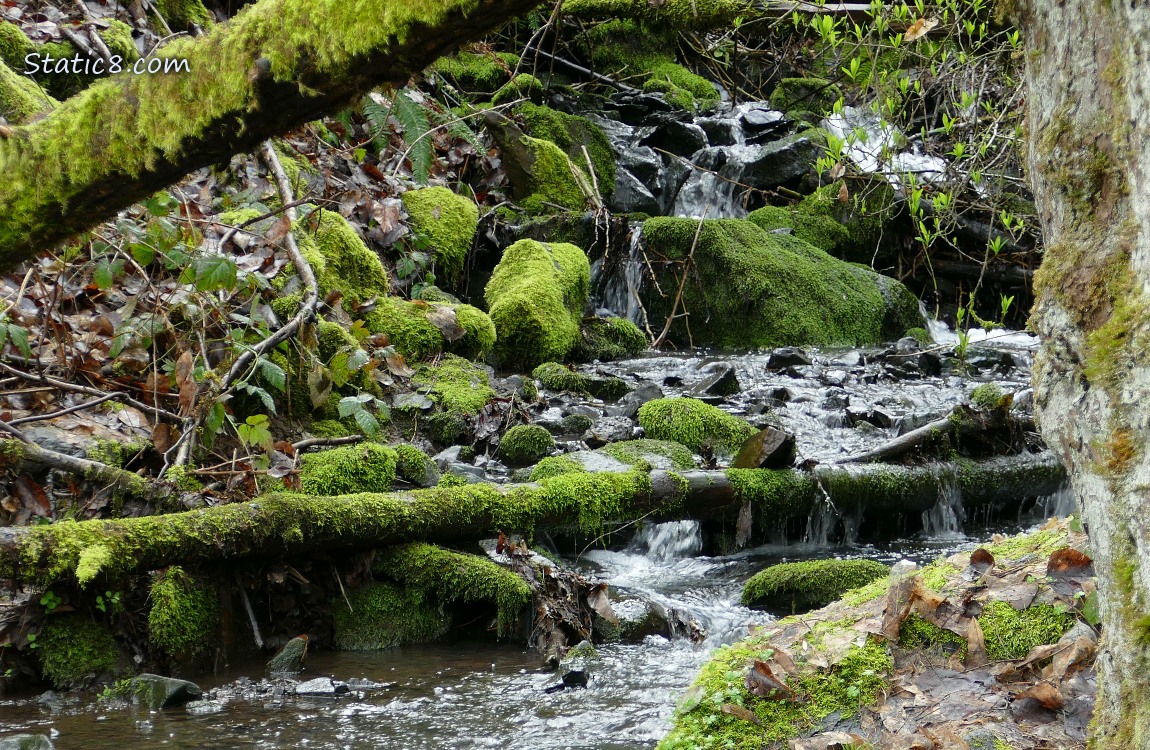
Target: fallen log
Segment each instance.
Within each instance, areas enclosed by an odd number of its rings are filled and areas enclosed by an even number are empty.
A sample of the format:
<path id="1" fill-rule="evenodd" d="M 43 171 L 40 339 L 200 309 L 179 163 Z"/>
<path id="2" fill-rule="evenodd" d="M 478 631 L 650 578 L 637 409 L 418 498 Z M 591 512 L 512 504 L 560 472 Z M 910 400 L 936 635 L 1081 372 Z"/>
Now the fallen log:
<path id="1" fill-rule="evenodd" d="M 0 529 L 0 578 L 39 587 L 73 579 L 83 587 L 97 578 L 158 569 L 175 563 L 188 564 L 239 558 L 290 556 L 322 550 L 381 546 L 416 541 L 447 542 L 481 538 L 501 530 L 530 533 L 542 527 L 575 526 L 587 534 L 600 533 L 616 522 L 735 514 L 745 500 L 753 504 L 763 518 L 782 519 L 808 513 L 825 489 L 840 510 L 917 512 L 933 507 L 947 478 L 963 490 L 966 506 L 995 504 L 1054 493 L 1066 475 L 1050 453 L 925 467 L 867 466 L 818 466 L 812 473 L 795 470 L 735 469 L 721 471 L 594 473 L 570 473 L 529 484 L 480 484 L 381 494 L 366 493 L 329 497 L 276 493 L 245 502 L 165 515 L 105 521 L 62 521 L 45 526 Z"/>

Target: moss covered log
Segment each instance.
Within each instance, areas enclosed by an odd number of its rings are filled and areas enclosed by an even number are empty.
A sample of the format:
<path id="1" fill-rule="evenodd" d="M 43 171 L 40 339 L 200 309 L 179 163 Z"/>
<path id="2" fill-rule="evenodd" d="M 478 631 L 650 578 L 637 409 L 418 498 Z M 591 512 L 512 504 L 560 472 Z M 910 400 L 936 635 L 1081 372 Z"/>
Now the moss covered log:
<path id="1" fill-rule="evenodd" d="M 840 598 L 846 591 L 863 586 L 889 573 L 889 568 L 878 561 L 867 559 L 827 559 L 776 564 L 761 571 L 745 582 L 741 598 L 743 604 L 764 606 L 774 603 L 784 604 L 792 614 L 824 606 Z"/>
<path id="2" fill-rule="evenodd" d="M 6 177 L 0 188 L 0 271 L 7 270 L 36 252 L 114 215 L 117 211 L 182 178 L 188 172 L 220 161 L 349 103 L 361 93 L 383 83 L 399 84 L 444 54 L 535 5 L 527 0 L 384 0 L 377 2 L 342 2 L 338 0 L 262 0 L 241 10 L 228 23 L 216 25 L 203 37 L 177 39 L 165 46 L 159 58 L 188 61 L 181 72 L 118 76 L 99 81 L 62 104 L 43 120 L 18 128 L 0 143 L 0 169 Z"/>
<path id="3" fill-rule="evenodd" d="M 808 512 L 817 498 L 814 475 L 827 487 L 839 508 L 896 509 L 906 512 L 923 511 L 937 502 L 938 469 L 877 466 L 836 467 L 817 467 L 815 475 L 791 470 L 664 471 L 613 473 L 572 472 L 531 484 L 444 486 L 410 492 L 350 494 L 326 498 L 278 492 L 247 502 L 166 515 L 106 521 L 60 522 L 45 526 L 0 529 L 0 577 L 40 585 L 76 578 L 83 585 L 100 575 L 114 575 L 213 560 L 298 554 L 317 550 L 377 546 L 421 540 L 443 542 L 480 538 L 498 530 L 527 532 L 551 526 L 576 526 L 585 533 L 600 533 L 609 522 L 733 513 L 747 500 L 778 520 Z M 1015 458 L 967 464 L 957 475 L 968 506 L 1001 503 L 1053 493 L 1065 478 L 1059 466 L 1050 456 L 1025 462 Z"/>

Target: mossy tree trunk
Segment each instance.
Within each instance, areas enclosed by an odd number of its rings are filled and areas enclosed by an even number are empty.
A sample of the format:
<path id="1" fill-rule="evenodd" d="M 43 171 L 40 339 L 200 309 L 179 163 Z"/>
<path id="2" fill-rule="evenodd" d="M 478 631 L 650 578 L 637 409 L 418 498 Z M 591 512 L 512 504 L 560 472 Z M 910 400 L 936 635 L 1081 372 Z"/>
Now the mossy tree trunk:
<path id="1" fill-rule="evenodd" d="M 1102 656 L 1093 747 L 1121 750 L 1150 747 L 1150 518 L 1147 512 L 1147 488 L 1150 484 L 1150 417 L 1145 405 L 1150 401 L 1150 296 L 1150 92 L 1150 7 L 1144 3 L 1085 0 L 1016 0 L 1012 9 L 1027 38 L 1027 164 L 1048 248 L 1036 281 L 1033 320 L 1044 342 L 1034 370 L 1039 427 L 1069 469 L 1094 549 L 1106 646 Z"/>
<path id="2" fill-rule="evenodd" d="M 379 84 L 400 84 L 442 55 L 536 5 L 535 0 L 260 0 L 199 39 L 179 39 L 164 47 L 160 57 L 188 62 L 183 72 L 123 74 L 100 81 L 65 102 L 44 119 L 15 129 L 0 142 L 0 273 L 63 239 L 113 216 L 115 212 L 182 178 L 187 173 L 250 149 L 266 139 L 345 106 L 358 95 Z"/>

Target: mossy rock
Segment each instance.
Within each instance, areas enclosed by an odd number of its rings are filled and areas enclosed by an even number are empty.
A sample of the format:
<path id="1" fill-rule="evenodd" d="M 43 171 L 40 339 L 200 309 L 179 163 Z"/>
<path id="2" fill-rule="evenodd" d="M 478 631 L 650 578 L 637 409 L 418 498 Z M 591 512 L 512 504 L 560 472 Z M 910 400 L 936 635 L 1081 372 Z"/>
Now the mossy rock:
<path id="1" fill-rule="evenodd" d="M 523 73 L 516 76 L 500 88 L 492 97 L 491 104 L 497 106 L 521 99 L 528 99 L 535 104 L 539 104 L 543 101 L 544 86 L 538 78 L 529 74 Z"/>
<path id="2" fill-rule="evenodd" d="M 993 601 L 985 605 L 978 619 L 983 634 L 988 656 L 993 660 L 1022 659 L 1036 646 L 1055 643 L 1073 626 L 1076 620 L 1075 614 L 1063 607 L 1049 604 L 1035 604 L 1020 611 L 1007 602 Z"/>
<path id="3" fill-rule="evenodd" d="M 320 208 L 297 225 L 296 237 L 301 253 L 311 266 L 316 277 L 321 298 L 333 291 L 342 292 L 345 307 L 349 308 L 375 297 L 385 297 L 388 291 L 388 277 L 379 256 L 367 247 L 352 226 L 338 213 Z"/>
<path id="4" fill-rule="evenodd" d="M 586 147 L 595 175 L 600 194 L 607 198 L 615 189 L 616 157 L 611 145 L 602 129 L 585 117 L 564 113 L 549 107 L 532 104 L 524 104 L 515 108 L 514 113 L 525 121 L 529 135 L 551 141 L 564 150 L 573 163 L 583 168 L 586 173 L 587 161 L 581 149 Z"/>
<path id="5" fill-rule="evenodd" d="M 411 483 L 421 487 L 431 487 L 438 484 L 440 477 L 440 473 L 437 465 L 434 460 L 423 451 L 411 444 L 401 444 L 394 446 L 397 456 L 397 471 L 398 475 Z"/>
<path id="6" fill-rule="evenodd" d="M 590 265 L 585 253 L 577 246 L 564 243 L 545 243 L 521 239 L 505 250 L 485 289 L 485 296 L 497 336 L 494 351 L 502 366 L 508 368 L 531 368 L 543 362 L 562 360 L 574 346 L 578 337 L 581 313 L 589 298 Z"/>
<path id="7" fill-rule="evenodd" d="M 654 469 L 671 470 L 686 470 L 698 468 L 691 450 L 679 443 L 667 440 L 659 440 L 646 438 L 613 443 L 596 450 L 599 452 L 633 466 L 649 466 Z"/>
<path id="8" fill-rule="evenodd" d="M 809 213 L 805 211 L 771 206 L 766 206 L 752 212 L 745 218 L 769 232 L 780 229 L 791 229 L 795 236 L 828 253 L 837 255 L 839 250 L 850 241 L 850 231 L 831 216 Z"/>
<path id="9" fill-rule="evenodd" d="M 814 77 L 806 78 L 784 78 L 779 82 L 769 98 L 770 107 L 784 112 L 801 111 L 813 112 L 819 115 L 829 114 L 838 100 L 842 97 L 842 91 L 838 86 L 825 79 Z"/>
<path id="10" fill-rule="evenodd" d="M 188 574 L 179 566 L 171 566 L 158 575 L 152 584 L 149 595 L 151 606 L 148 615 L 149 640 L 153 646 L 179 660 L 210 655 L 211 650 L 216 642 L 221 622 L 218 592 L 212 582 Z"/>
<path id="11" fill-rule="evenodd" d="M 504 434 L 499 444 L 499 455 L 511 466 L 525 466 L 539 461 L 548 455 L 555 447 L 555 440 L 546 429 L 537 425 L 520 425 L 513 427 Z"/>
<path id="12" fill-rule="evenodd" d="M 447 350 L 468 357 L 480 357 L 493 349 L 496 336 L 495 326 L 486 313 L 469 305 L 445 305 L 454 310 L 457 325 L 465 331 L 463 337 L 453 342 L 446 339 L 442 331 L 428 320 L 428 315 L 433 313 L 439 305 L 417 302 L 411 302 L 394 297 L 384 297 L 377 300 L 375 309 L 365 315 L 363 319 L 366 326 L 372 333 L 385 333 L 398 352 L 411 359 L 423 359 Z"/>
<path id="13" fill-rule="evenodd" d="M 696 453 L 705 454 L 718 453 L 735 454 L 756 431 L 750 424 L 715 407 L 698 400 L 689 398 L 662 398 L 643 403 L 638 412 L 638 420 L 648 438 L 677 442 Z"/>
<path id="14" fill-rule="evenodd" d="M 54 108 L 59 102 L 43 93 L 40 89 L 30 78 L 16 73 L 0 59 L 0 116 L 6 119 L 9 123 L 18 124 L 30 121 L 36 115 Z"/>
<path id="15" fill-rule="evenodd" d="M 767 602 L 784 603 L 790 614 L 799 613 L 825 606 L 839 599 L 846 591 L 863 586 L 889 573 L 888 567 L 877 561 L 864 559 L 845 560 L 829 559 L 812 561 L 785 563 L 771 566 L 753 576 L 744 586 L 741 599 L 744 606 L 761 605 Z"/>
<path id="16" fill-rule="evenodd" d="M 337 648 L 349 651 L 371 651 L 387 649 L 407 644 L 433 641 L 445 635 L 451 624 L 451 617 L 424 592 L 417 589 L 408 589 L 388 583 L 373 582 L 362 588 L 347 592 L 347 602 L 342 595 L 334 597 L 332 604 L 334 615 L 334 640 Z"/>
<path id="17" fill-rule="evenodd" d="M 510 53 L 482 53 L 461 52 L 438 59 L 429 69 L 434 72 L 449 78 L 455 85 L 466 93 L 489 95 L 496 91 L 510 80 L 513 72 L 519 62 L 518 56 Z"/>
<path id="18" fill-rule="evenodd" d="M 87 686 L 99 678 L 110 675 L 116 671 L 119 653 L 111 633 L 81 614 L 66 614 L 48 617 L 35 641 L 42 666 L 43 675 L 58 689 L 70 689 Z"/>
<path id="19" fill-rule="evenodd" d="M 441 410 L 464 415 L 477 415 L 495 395 L 490 383 L 486 368 L 454 355 L 444 355 L 436 365 L 424 365 L 418 368 L 412 378 L 412 385 L 429 395 Z"/>
<path id="20" fill-rule="evenodd" d="M 397 456 L 393 449 L 373 443 L 363 443 L 358 445 L 346 446 L 305 454 L 299 459 L 301 491 L 306 494 L 328 496 L 364 492 L 389 492 L 396 476 Z"/>
<path id="21" fill-rule="evenodd" d="M 467 255 L 471 248 L 478 223 L 478 208 L 473 200 L 456 194 L 444 187 L 429 187 L 404 192 L 401 199 L 409 215 L 409 223 L 414 231 L 430 239 L 436 261 L 443 272 L 443 276 L 453 282 L 457 282 L 462 273 Z"/>
<path id="22" fill-rule="evenodd" d="M 876 260 L 887 261 L 893 257 L 895 231 L 890 222 L 899 209 L 896 195 L 890 184 L 880 177 L 863 176 L 839 180 L 815 190 L 792 209 L 793 224 L 795 235 L 840 258 L 869 266 Z M 839 199 L 840 191 L 845 187 L 850 197 L 846 202 Z"/>
<path id="23" fill-rule="evenodd" d="M 544 458 L 535 465 L 528 475 L 528 481 L 536 482 L 552 477 L 572 473 L 586 473 L 587 469 L 580 463 L 567 454 L 559 456 L 549 456 Z"/>
<path id="24" fill-rule="evenodd" d="M 675 322 L 669 336 L 678 343 L 733 348 L 770 347 L 819 344 L 868 345 L 899 337 L 910 326 L 923 324 L 917 300 L 903 285 L 862 266 L 843 262 L 795 236 L 769 233 L 750 221 L 733 219 L 705 220 L 700 231 L 698 219 L 656 218 L 644 222 L 643 233 L 649 249 L 671 260 L 685 260 L 694 245 L 690 277 L 684 288 L 681 308 L 690 314 L 690 338 L 685 323 Z M 672 299 L 647 293 L 644 300 L 651 318 L 661 320 L 670 315 Z M 680 265 L 664 264 L 659 280 L 662 288 L 677 288 Z"/>
<path id="25" fill-rule="evenodd" d="M 620 318 L 590 318 L 583 321 L 579 338 L 569 357 L 574 362 L 613 361 L 636 356 L 648 348 L 647 338 L 639 328 L 628 320 Z"/>
<path id="26" fill-rule="evenodd" d="M 588 378 L 556 362 L 546 362 L 537 366 L 532 372 L 532 377 L 539 381 L 545 389 L 557 392 L 563 391 L 580 394 L 589 394 Z"/>

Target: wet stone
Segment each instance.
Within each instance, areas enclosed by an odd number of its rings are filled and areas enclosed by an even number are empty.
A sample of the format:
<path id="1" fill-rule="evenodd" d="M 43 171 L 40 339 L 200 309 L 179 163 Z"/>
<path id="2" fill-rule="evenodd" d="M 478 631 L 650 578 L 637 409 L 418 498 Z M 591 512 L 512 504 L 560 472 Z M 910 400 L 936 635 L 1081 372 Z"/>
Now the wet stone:
<path id="1" fill-rule="evenodd" d="M 669 119 L 658 125 L 654 132 L 640 141 L 640 145 L 650 147 L 684 157 L 688 157 L 707 146 L 707 137 L 702 128 L 695 124 Z"/>
<path id="2" fill-rule="evenodd" d="M 333 698 L 350 692 L 350 687 L 346 682 L 336 681 L 328 677 L 323 677 L 302 682 L 295 686 L 295 694 L 299 696 L 312 697 L 326 697 Z"/>
<path id="3" fill-rule="evenodd" d="M 796 441 L 794 436 L 778 428 L 768 426 L 748 439 L 741 448 L 737 457 L 733 463 L 731 468 L 757 468 L 778 469 L 793 466 L 796 450 Z"/>
<path id="4" fill-rule="evenodd" d="M 44 735 L 32 734 L 18 734 L 0 738 L 0 750 L 54 750 L 55 747 L 50 738 Z"/>
<path id="5" fill-rule="evenodd" d="M 849 373 L 845 370 L 835 369 L 826 371 L 822 374 L 820 379 L 826 384 L 836 386 L 842 386 L 849 380 Z"/>
<path id="6" fill-rule="evenodd" d="M 890 428 L 894 423 L 894 418 L 886 412 L 878 409 L 854 409 L 848 408 L 846 411 L 848 418 L 855 427 L 864 422 L 883 429 Z"/>
<path id="7" fill-rule="evenodd" d="M 432 457 L 435 462 L 439 467 L 441 471 L 446 470 L 449 465 L 460 461 L 463 447 L 458 445 L 449 447 Z"/>
<path id="8" fill-rule="evenodd" d="M 733 366 L 726 363 L 720 363 L 711 367 L 711 374 L 695 385 L 689 391 L 689 395 L 696 398 L 700 398 L 705 395 L 722 397 L 736 394 L 742 390 Z"/>
<path id="9" fill-rule="evenodd" d="M 631 392 L 627 394 L 614 406 L 607 409 L 607 415 L 612 416 L 622 416 L 634 419 L 642 405 L 652 400 L 665 397 L 661 388 L 653 383 L 645 382 L 635 387 Z"/>
<path id="10" fill-rule="evenodd" d="M 708 142 L 714 146 L 729 146 L 737 144 L 737 135 L 735 122 L 727 118 L 716 117 L 714 118 L 700 118 L 696 120 L 696 124 L 701 127 L 706 135 Z"/>
<path id="11" fill-rule="evenodd" d="M 750 109 L 742 114 L 741 119 L 744 128 L 749 131 L 775 130 L 786 124 L 785 115 L 779 111 L 767 109 Z"/>
<path id="12" fill-rule="evenodd" d="M 131 690 L 136 699 L 142 704 L 153 710 L 182 705 L 200 697 L 202 693 L 202 689 L 194 683 L 184 680 L 146 673 L 137 676 L 131 680 Z"/>
<path id="13" fill-rule="evenodd" d="M 775 350 L 769 355 L 766 367 L 772 370 L 811 364 L 811 359 L 800 350 L 794 347 L 782 347 Z"/>
<path id="14" fill-rule="evenodd" d="M 185 704 L 185 709 L 189 715 L 197 716 L 202 715 L 208 715 L 222 712 L 224 708 L 223 702 L 212 700 L 201 700 L 199 701 L 193 701 Z"/>
<path id="15" fill-rule="evenodd" d="M 833 387 L 824 391 L 822 400 L 820 404 L 821 408 L 826 409 L 844 409 L 850 404 L 850 397 L 847 391 L 841 388 Z"/>
<path id="16" fill-rule="evenodd" d="M 614 190 L 608 202 L 608 208 L 617 213 L 635 213 L 658 214 L 660 207 L 659 202 L 645 184 L 636 176 L 625 169 L 617 169 Z"/>
<path id="17" fill-rule="evenodd" d="M 633 146 L 627 148 L 619 157 L 619 165 L 636 177 L 650 192 L 654 193 L 653 187 L 657 189 L 659 177 L 663 167 L 662 160 L 658 153 L 649 147 L 643 146 Z"/>
<path id="18" fill-rule="evenodd" d="M 628 440 L 632 438 L 634 427 L 632 421 L 625 417 L 601 417 L 582 436 L 583 441 L 591 448 L 597 448 L 610 443 Z"/>
<path id="19" fill-rule="evenodd" d="M 919 352 L 922 348 L 918 340 L 910 336 L 899 338 L 895 345 L 895 353 L 903 355 Z"/>

